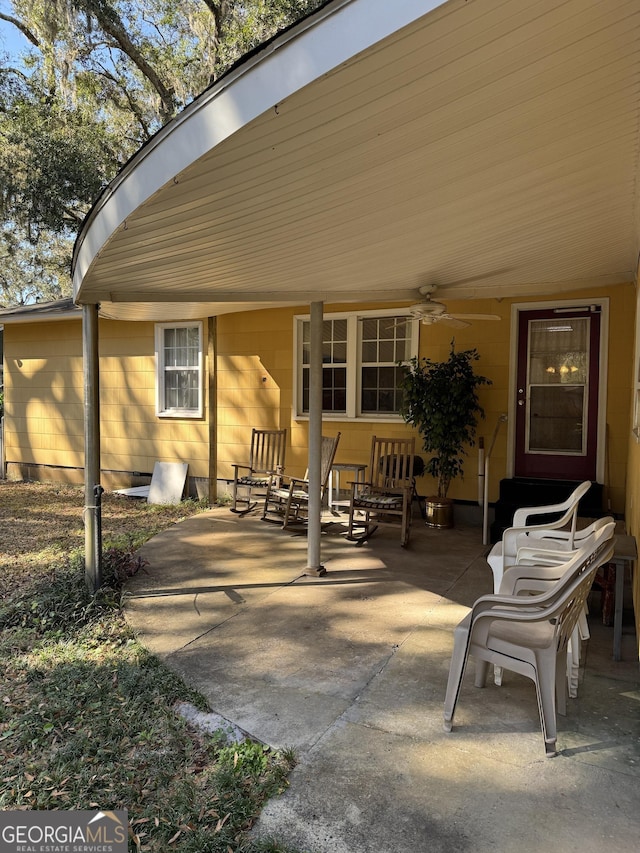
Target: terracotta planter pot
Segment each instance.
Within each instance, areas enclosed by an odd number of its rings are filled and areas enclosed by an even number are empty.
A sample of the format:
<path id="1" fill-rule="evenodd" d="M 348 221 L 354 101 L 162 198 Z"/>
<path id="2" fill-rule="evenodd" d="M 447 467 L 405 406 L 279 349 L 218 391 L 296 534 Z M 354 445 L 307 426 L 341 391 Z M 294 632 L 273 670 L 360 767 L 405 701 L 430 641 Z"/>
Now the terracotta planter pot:
<path id="1" fill-rule="evenodd" d="M 454 523 L 453 512 L 454 505 L 452 499 L 431 496 L 425 498 L 426 518 L 425 522 L 428 527 L 439 528 L 452 528 Z"/>

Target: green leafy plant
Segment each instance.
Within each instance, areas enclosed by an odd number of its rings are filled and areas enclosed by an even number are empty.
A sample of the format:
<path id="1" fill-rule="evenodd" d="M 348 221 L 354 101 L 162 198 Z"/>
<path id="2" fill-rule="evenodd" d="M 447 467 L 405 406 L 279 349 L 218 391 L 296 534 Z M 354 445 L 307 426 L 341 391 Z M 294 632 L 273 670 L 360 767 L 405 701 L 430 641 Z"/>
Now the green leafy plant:
<path id="1" fill-rule="evenodd" d="M 422 439 L 424 450 L 431 455 L 425 470 L 438 481 L 438 498 L 446 498 L 452 479 L 463 475 L 463 458 L 466 454 L 465 445 L 474 445 L 478 418 L 484 418 L 484 411 L 480 405 L 477 393 L 478 386 L 491 384 L 491 380 L 474 372 L 473 363 L 480 358 L 475 349 L 457 352 L 452 339 L 449 359 L 439 362 L 427 358 L 419 359 L 414 357 L 404 368 L 404 374 L 400 384 L 404 396 L 400 410 L 405 422 L 416 427 Z"/>

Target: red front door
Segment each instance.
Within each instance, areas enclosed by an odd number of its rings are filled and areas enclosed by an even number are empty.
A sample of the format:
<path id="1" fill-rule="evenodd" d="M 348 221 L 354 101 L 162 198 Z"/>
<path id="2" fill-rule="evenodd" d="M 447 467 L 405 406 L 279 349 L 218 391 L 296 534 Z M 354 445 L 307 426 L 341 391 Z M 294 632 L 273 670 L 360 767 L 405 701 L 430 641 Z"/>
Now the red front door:
<path id="1" fill-rule="evenodd" d="M 515 476 L 546 479 L 596 480 L 599 379 L 600 322 L 601 318 L 599 305 L 520 312 L 519 323 L 516 409 Z"/>

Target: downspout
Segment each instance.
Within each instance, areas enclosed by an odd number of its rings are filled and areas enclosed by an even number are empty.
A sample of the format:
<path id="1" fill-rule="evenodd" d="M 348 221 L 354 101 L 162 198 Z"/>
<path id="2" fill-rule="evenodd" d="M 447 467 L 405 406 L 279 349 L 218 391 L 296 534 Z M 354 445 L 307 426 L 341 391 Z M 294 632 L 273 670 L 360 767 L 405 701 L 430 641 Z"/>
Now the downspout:
<path id="1" fill-rule="evenodd" d="M 313 574 L 320 576 L 326 574 L 326 569 L 321 563 L 321 457 L 322 431 L 322 358 L 323 302 L 313 302 L 310 307 L 310 381 L 308 470 L 309 482 L 308 533 L 308 550 L 306 574 Z"/>
<path id="2" fill-rule="evenodd" d="M 82 304 L 83 318 L 84 423 L 85 455 L 84 464 L 85 492 L 84 522 L 85 532 L 85 581 L 90 592 L 95 593 L 102 584 L 102 569 L 101 560 L 102 554 L 101 511 L 100 461 L 100 430 L 98 340 L 98 304 Z"/>

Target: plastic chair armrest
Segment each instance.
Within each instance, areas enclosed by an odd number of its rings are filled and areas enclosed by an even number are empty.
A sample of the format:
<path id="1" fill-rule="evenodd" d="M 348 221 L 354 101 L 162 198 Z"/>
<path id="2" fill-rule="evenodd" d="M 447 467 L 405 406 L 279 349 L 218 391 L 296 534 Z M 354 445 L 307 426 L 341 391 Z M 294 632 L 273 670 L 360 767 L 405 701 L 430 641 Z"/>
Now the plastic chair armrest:
<path id="1" fill-rule="evenodd" d="M 550 533 L 554 530 L 553 523 L 527 526 L 513 526 L 504 531 L 502 542 L 503 544 L 503 558 L 507 558 L 515 559 L 517 553 L 518 547 L 517 543 L 518 537 L 529 536 L 544 537 L 546 533 Z M 563 539 L 568 543 L 572 543 L 574 532 L 567 530 L 566 535 Z M 563 517 L 558 523 L 561 521 L 563 526 L 568 523 L 570 517 Z"/>
<path id="2" fill-rule="evenodd" d="M 528 546 L 519 548 L 516 555 L 516 566 L 521 564 L 554 566 L 565 562 L 572 558 L 580 549 L 566 550 L 559 550 L 539 548 Z M 510 565 L 509 569 L 513 568 Z"/>
<path id="3" fill-rule="evenodd" d="M 528 517 L 537 516 L 544 514 L 563 513 L 567 514 L 565 521 L 569 519 L 573 515 L 577 515 L 577 510 L 580 499 L 586 494 L 591 486 L 591 481 L 586 480 L 573 490 L 566 500 L 558 503 L 544 506 L 528 507 L 518 509 L 514 515 L 513 524 L 514 527 L 528 526 Z M 547 525 L 550 527 L 558 527 L 562 526 L 559 519 Z"/>

